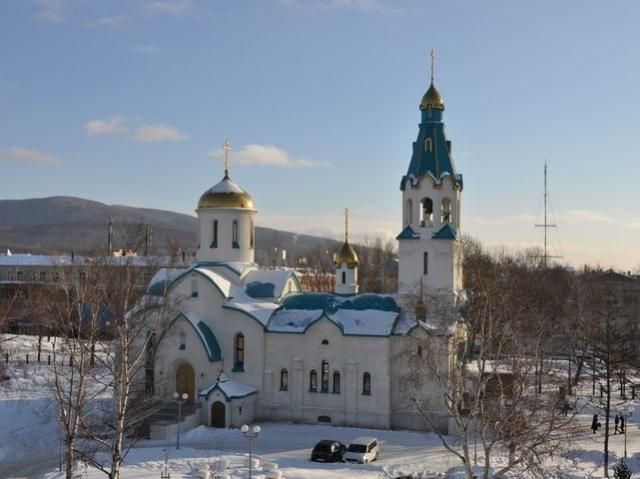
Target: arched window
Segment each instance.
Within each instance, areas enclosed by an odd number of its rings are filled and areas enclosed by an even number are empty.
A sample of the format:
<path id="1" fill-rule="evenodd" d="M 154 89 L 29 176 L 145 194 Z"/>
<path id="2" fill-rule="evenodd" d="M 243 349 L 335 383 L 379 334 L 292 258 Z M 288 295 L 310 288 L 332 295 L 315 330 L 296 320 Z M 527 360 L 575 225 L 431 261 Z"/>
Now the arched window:
<path id="1" fill-rule="evenodd" d="M 311 370 L 309 380 L 309 391 L 312 392 L 317 392 L 317 374 L 315 370 Z"/>
<path id="2" fill-rule="evenodd" d="M 280 374 L 280 390 L 283 391 L 287 391 L 288 389 L 288 372 L 286 368 L 282 368 Z"/>
<path id="3" fill-rule="evenodd" d="M 432 152 L 433 148 L 433 143 L 431 138 L 426 138 L 424 141 L 424 148 L 425 152 Z"/>
<path id="4" fill-rule="evenodd" d="M 421 221 L 421 226 L 424 226 L 429 223 L 433 222 L 433 203 L 431 199 L 427 197 L 422 200 Z"/>
<path id="5" fill-rule="evenodd" d="M 340 373 L 336 370 L 333 374 L 333 393 L 340 393 Z"/>
<path id="6" fill-rule="evenodd" d="M 217 248 L 218 244 L 218 220 L 214 220 L 213 222 L 212 229 L 212 242 L 210 246 L 212 248 Z"/>
<path id="7" fill-rule="evenodd" d="M 452 223 L 453 219 L 451 204 L 451 200 L 448 198 L 444 198 L 441 203 L 441 223 L 446 224 Z"/>
<path id="8" fill-rule="evenodd" d="M 250 222 L 250 248 L 254 248 L 254 235 L 255 233 L 254 228 L 254 224 L 252 219 Z"/>
<path id="9" fill-rule="evenodd" d="M 244 371 L 245 355 L 245 339 L 243 333 L 237 333 L 235 337 L 234 346 L 234 365 L 233 372 L 240 372 Z"/>
<path id="10" fill-rule="evenodd" d="M 186 336 L 184 332 L 185 331 L 180 331 L 179 334 L 179 349 L 182 350 L 186 350 Z"/>
<path id="11" fill-rule="evenodd" d="M 322 361 L 321 366 L 321 392 L 325 392 L 325 393 L 329 391 L 329 362 L 325 360 L 326 361 Z"/>
<path id="12" fill-rule="evenodd" d="M 363 374 L 363 378 L 362 395 L 371 395 L 371 377 L 370 373 L 366 372 Z"/>
<path id="13" fill-rule="evenodd" d="M 423 274 L 426 275 L 428 274 L 429 266 L 428 256 L 428 252 L 424 252 L 423 257 Z"/>
<path id="14" fill-rule="evenodd" d="M 346 282 L 346 272 L 342 272 L 341 276 L 341 280 L 342 284 L 345 284 Z"/>
<path id="15" fill-rule="evenodd" d="M 411 224 L 411 223 L 413 219 L 413 203 L 412 199 L 407 199 L 405 213 L 405 224 Z"/>
<path id="16" fill-rule="evenodd" d="M 238 224 L 237 220 L 233 220 L 232 227 L 232 247 L 235 248 L 239 248 L 238 233 Z"/>

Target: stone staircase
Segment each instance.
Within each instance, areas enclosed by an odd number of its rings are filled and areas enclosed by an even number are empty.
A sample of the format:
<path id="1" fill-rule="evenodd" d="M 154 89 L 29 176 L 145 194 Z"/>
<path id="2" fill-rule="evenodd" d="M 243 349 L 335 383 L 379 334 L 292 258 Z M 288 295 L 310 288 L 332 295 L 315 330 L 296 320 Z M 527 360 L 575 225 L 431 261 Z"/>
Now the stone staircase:
<path id="1" fill-rule="evenodd" d="M 174 429 L 177 429 L 178 413 L 178 407 L 176 403 L 170 402 L 165 402 L 160 404 L 155 412 L 149 417 L 150 435 L 150 439 L 159 439 L 164 438 L 174 433 Z M 181 414 L 182 431 L 192 428 L 196 424 L 198 424 L 201 411 L 201 404 L 183 404 Z"/>

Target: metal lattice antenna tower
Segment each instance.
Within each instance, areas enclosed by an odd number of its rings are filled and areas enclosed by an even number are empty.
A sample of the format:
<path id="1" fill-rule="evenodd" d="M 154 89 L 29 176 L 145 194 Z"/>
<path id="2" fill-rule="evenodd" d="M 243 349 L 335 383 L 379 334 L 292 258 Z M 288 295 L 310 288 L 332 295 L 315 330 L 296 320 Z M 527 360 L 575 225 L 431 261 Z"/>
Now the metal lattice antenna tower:
<path id="1" fill-rule="evenodd" d="M 559 258 L 562 256 L 550 256 L 548 253 L 548 229 L 557 227 L 557 224 L 552 224 L 548 223 L 548 167 L 545 159 L 544 170 L 544 224 L 535 224 L 535 227 L 539 227 L 544 228 L 543 258 L 543 265 L 546 270 L 548 264 L 547 260 L 550 258 Z"/>

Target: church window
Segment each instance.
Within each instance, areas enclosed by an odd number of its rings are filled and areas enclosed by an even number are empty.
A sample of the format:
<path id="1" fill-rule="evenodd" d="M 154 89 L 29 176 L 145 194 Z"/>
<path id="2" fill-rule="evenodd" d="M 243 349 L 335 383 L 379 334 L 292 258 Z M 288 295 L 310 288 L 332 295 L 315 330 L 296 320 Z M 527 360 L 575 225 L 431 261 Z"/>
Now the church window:
<path id="1" fill-rule="evenodd" d="M 210 246 L 212 248 L 217 248 L 218 246 L 218 220 L 214 220 L 213 222 L 212 229 L 212 242 Z"/>
<path id="2" fill-rule="evenodd" d="M 452 215 L 451 200 L 448 198 L 444 198 L 441 203 L 441 223 L 446 224 L 452 223 L 453 217 L 452 219 Z"/>
<path id="3" fill-rule="evenodd" d="M 336 371 L 333 374 L 333 393 L 340 393 L 341 386 L 340 383 L 340 372 Z"/>
<path id="4" fill-rule="evenodd" d="M 245 339 L 243 333 L 237 333 L 235 337 L 234 352 L 234 365 L 233 372 L 240 372 L 244 371 L 245 355 Z"/>
<path id="5" fill-rule="evenodd" d="M 18 271 L 17 274 L 17 281 L 19 281 L 19 282 L 23 280 L 23 271 Z"/>
<path id="6" fill-rule="evenodd" d="M 192 273 L 191 278 L 191 297 L 198 297 L 198 286 L 197 277 L 196 273 Z"/>
<path id="7" fill-rule="evenodd" d="M 423 353 L 422 346 L 420 345 L 418 345 L 417 349 L 417 353 L 418 357 L 422 358 L 423 357 Z"/>
<path id="8" fill-rule="evenodd" d="M 325 392 L 325 393 L 329 391 L 329 362 L 325 360 L 326 361 L 322 361 L 321 366 L 321 392 Z"/>
<path id="9" fill-rule="evenodd" d="M 309 391 L 312 392 L 317 392 L 317 373 L 315 370 L 311 370 L 309 378 Z"/>
<path id="10" fill-rule="evenodd" d="M 46 273 L 45 271 L 41 271 L 40 273 L 40 277 L 39 278 L 40 282 L 45 282 L 46 280 Z"/>
<path id="11" fill-rule="evenodd" d="M 421 222 L 421 226 L 424 226 L 433 221 L 433 202 L 429 197 L 422 199 L 422 207 L 421 214 L 422 212 Z"/>
<path id="12" fill-rule="evenodd" d="M 423 274 L 426 275 L 428 274 L 429 266 L 428 256 L 428 252 L 424 252 L 423 257 Z"/>
<path id="13" fill-rule="evenodd" d="M 405 213 L 405 224 L 411 224 L 413 219 L 413 203 L 412 199 L 407 199 Z"/>
<path id="14" fill-rule="evenodd" d="M 323 345 L 329 345 L 329 340 L 327 339 L 323 339 L 321 343 Z"/>
<path id="15" fill-rule="evenodd" d="M 232 247 L 235 248 L 239 248 L 238 235 L 238 224 L 237 220 L 233 220 L 232 227 Z"/>
<path id="16" fill-rule="evenodd" d="M 341 276 L 341 280 L 342 284 L 345 284 L 346 282 L 346 272 L 342 272 Z"/>
<path id="17" fill-rule="evenodd" d="M 254 235 L 255 235 L 253 219 L 250 222 L 250 248 L 254 248 Z"/>
<path id="18" fill-rule="evenodd" d="M 425 152 L 432 152 L 433 147 L 433 143 L 431 138 L 426 138 L 424 142 L 424 148 Z"/>
<path id="19" fill-rule="evenodd" d="M 179 336 L 179 349 L 182 350 L 186 350 L 186 336 L 184 332 L 182 331 L 180 331 Z"/>
<path id="20" fill-rule="evenodd" d="M 280 374 L 280 390 L 283 391 L 287 391 L 288 389 L 288 372 L 286 368 L 282 368 Z"/>
<path id="21" fill-rule="evenodd" d="M 362 395 L 371 395 L 371 377 L 370 373 L 366 372 L 363 374 L 363 378 Z"/>

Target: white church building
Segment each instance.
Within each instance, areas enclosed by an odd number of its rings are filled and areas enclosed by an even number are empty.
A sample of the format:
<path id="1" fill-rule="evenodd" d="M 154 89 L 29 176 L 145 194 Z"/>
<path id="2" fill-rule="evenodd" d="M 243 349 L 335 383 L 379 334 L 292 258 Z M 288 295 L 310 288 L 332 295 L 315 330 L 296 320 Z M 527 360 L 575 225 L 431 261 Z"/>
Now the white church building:
<path id="1" fill-rule="evenodd" d="M 380 428 L 429 429 L 415 405 L 416 394 L 436 426 L 446 432 L 449 420 L 437 382 L 428 377 L 422 378 L 418 392 L 412 384 L 412 369 L 418 361 L 428 361 L 426 344 L 439 342 L 445 352 L 438 361 L 444 369 L 453 359 L 464 328 L 457 319 L 444 321 L 425 299 L 427 292 L 440 298 L 453 310 L 459 306 L 462 287 L 460 228 L 461 176 L 456 173 L 442 119 L 445 103 L 432 81 L 420 104 L 421 120 L 409 167 L 401 182 L 403 212 L 399 236 L 399 291 L 394 295 L 358 293 L 358 258 L 345 233 L 345 243 L 335 255 L 335 293 L 305 292 L 291 270 L 262 269 L 254 262 L 256 204 L 248 193 L 231 180 L 227 165 L 221 181 L 203 193 L 199 201 L 196 261 L 187 269 L 160 272 L 151 283 L 148 295 L 166 294 L 167 302 L 175 305 L 162 321 L 163 329 L 156 334 L 149 374 L 158 400 L 170 402 L 175 391 L 188 394 L 199 423 L 215 427 L 233 427 L 256 421 L 286 421 Z"/>

